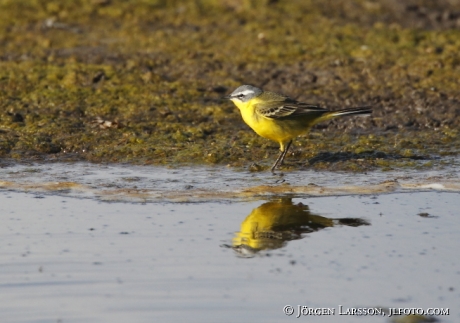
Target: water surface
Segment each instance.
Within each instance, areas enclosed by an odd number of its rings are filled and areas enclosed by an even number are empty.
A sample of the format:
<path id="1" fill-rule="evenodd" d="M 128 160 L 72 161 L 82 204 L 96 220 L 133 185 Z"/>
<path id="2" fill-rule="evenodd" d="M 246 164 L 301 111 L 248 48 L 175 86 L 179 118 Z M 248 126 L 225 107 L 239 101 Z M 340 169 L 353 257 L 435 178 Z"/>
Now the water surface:
<path id="1" fill-rule="evenodd" d="M 381 195 L 374 191 L 345 193 L 344 187 L 369 187 L 401 175 L 395 174 L 337 174 L 332 180 L 324 173 L 311 173 L 309 179 L 299 178 L 290 172 L 280 179 L 299 187 L 319 185 L 328 193 L 277 195 L 273 192 L 235 195 L 200 195 L 203 191 L 243 192 L 242 188 L 289 185 L 275 182 L 281 178 L 265 174 L 239 173 L 224 169 L 157 169 L 149 167 L 78 165 L 33 164 L 2 168 L 3 189 L 0 193 L 0 264 L 0 311 L 4 322 L 231 322 L 239 321 L 278 322 L 305 320 L 316 322 L 390 322 L 389 316 L 359 317 L 339 314 L 339 305 L 343 311 L 349 308 L 448 308 L 451 315 L 435 317 L 442 322 L 458 322 L 460 318 L 460 261 L 458 255 L 460 240 L 458 209 L 460 194 L 455 190 L 457 178 L 432 174 L 411 174 L 397 181 L 399 186 Z M 313 308 L 335 309 L 335 315 L 296 318 L 298 305 Z M 145 202 L 134 203 L 129 191 L 145 192 Z M 285 315 L 282 310 L 288 304 L 296 309 L 292 316 Z M 84 189 L 61 188 L 62 183 L 73 183 Z M 118 190 L 111 202 L 105 201 L 109 195 L 105 191 Z M 197 202 L 186 193 L 197 189 Z M 170 202 L 176 188 L 176 199 L 188 202 Z M 340 194 L 332 194 L 337 187 L 342 190 Z"/>

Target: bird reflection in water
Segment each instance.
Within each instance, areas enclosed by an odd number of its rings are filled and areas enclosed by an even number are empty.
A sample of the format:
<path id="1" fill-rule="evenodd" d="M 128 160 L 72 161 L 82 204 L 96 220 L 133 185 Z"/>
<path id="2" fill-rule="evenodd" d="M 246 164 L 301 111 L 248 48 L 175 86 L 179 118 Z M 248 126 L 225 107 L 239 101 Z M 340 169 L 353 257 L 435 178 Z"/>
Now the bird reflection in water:
<path id="1" fill-rule="evenodd" d="M 291 198 L 282 198 L 279 200 L 267 202 L 256 208 L 248 215 L 241 225 L 241 231 L 236 233 L 236 235 L 233 239 L 232 247 L 240 256 L 247 257 L 252 257 L 262 250 L 270 250 L 284 247 L 288 241 L 300 239 L 306 234 L 318 231 L 325 228 L 342 225 L 356 227 L 363 225 L 371 225 L 366 220 L 359 218 L 346 218 L 336 219 L 320 216 L 312 213 L 307 205 L 300 203 L 294 204 Z"/>

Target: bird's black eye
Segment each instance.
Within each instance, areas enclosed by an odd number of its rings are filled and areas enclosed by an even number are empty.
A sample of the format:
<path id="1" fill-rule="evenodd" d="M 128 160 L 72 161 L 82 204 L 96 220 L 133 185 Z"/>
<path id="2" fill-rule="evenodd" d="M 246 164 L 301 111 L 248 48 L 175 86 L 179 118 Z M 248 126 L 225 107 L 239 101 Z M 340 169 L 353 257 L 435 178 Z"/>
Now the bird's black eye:
<path id="1" fill-rule="evenodd" d="M 244 98 L 244 94 L 240 94 L 236 97 L 240 98 Z"/>

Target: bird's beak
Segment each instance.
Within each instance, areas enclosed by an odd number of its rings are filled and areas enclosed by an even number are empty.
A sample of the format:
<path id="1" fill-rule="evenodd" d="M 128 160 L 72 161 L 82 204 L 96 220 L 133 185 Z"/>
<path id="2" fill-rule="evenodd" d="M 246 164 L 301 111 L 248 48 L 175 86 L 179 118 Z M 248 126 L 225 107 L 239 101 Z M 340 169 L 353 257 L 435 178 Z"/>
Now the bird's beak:
<path id="1" fill-rule="evenodd" d="M 228 95 L 221 98 L 223 100 L 231 100 L 231 95 Z"/>

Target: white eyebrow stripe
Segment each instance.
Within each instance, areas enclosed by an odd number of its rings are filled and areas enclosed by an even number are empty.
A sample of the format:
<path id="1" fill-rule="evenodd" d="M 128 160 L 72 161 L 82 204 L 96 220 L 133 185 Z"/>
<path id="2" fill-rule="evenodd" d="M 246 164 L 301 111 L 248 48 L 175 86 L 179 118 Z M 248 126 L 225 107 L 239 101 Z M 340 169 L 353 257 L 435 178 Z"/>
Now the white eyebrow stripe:
<path id="1" fill-rule="evenodd" d="M 252 90 L 246 90 L 239 92 L 234 95 L 243 95 L 245 96 L 249 94 L 254 94 L 254 91 Z"/>

